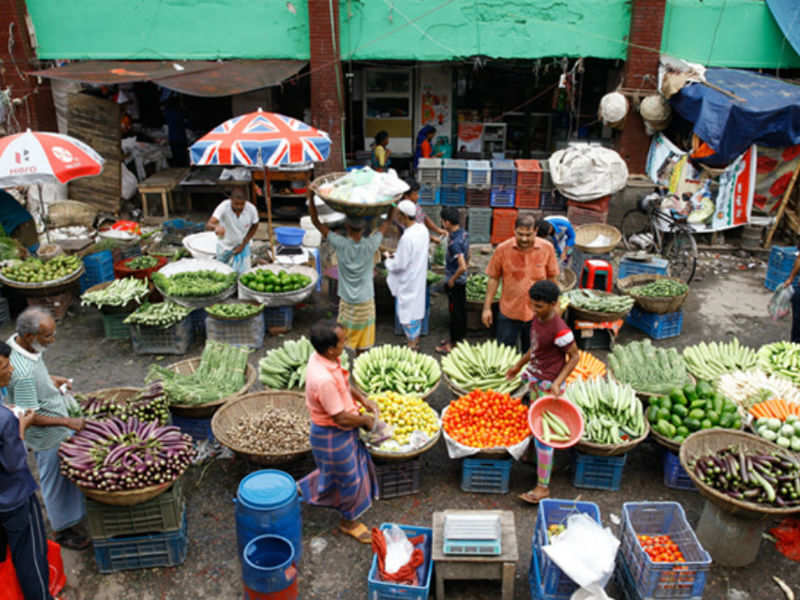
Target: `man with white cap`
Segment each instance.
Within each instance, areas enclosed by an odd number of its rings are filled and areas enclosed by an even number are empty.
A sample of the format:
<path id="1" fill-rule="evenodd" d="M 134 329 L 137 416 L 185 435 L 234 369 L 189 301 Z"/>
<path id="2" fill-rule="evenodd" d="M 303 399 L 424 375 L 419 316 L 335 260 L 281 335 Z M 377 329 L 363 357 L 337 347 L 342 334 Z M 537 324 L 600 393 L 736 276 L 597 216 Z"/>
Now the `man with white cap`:
<path id="1" fill-rule="evenodd" d="M 385 263 L 388 272 L 387 283 L 391 292 L 396 297 L 396 309 L 398 319 L 408 340 L 409 347 L 417 350 L 425 311 L 425 296 L 428 264 L 429 234 L 425 225 L 415 222 L 416 205 L 409 200 L 402 200 L 397 204 L 399 222 L 405 228 L 393 257 L 387 256 Z"/>

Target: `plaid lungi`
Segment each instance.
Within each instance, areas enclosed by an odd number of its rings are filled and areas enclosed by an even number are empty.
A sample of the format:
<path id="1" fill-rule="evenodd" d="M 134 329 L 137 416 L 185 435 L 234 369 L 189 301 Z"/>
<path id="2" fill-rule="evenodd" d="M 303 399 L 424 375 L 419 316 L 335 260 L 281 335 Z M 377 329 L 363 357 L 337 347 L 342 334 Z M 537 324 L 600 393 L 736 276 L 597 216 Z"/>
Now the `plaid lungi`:
<path id="1" fill-rule="evenodd" d="M 363 443 L 358 439 L 358 429 L 346 430 L 312 424 L 310 438 L 312 453 L 318 468 L 299 481 L 303 502 L 313 505 L 338 509 L 344 519 L 354 520 L 371 507 L 372 500 L 378 496 L 378 487 L 373 462 Z"/>
<path id="2" fill-rule="evenodd" d="M 339 307 L 338 322 L 346 331 L 346 346 L 352 350 L 368 350 L 375 344 L 375 337 L 376 312 L 374 298 L 360 304 L 351 304 L 340 299 Z"/>

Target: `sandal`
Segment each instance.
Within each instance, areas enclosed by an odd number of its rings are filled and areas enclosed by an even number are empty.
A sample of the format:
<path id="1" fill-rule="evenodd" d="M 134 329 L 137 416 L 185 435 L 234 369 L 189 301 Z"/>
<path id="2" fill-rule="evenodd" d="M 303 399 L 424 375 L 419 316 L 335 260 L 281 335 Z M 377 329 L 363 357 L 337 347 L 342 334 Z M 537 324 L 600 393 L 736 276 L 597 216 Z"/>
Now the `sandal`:
<path id="1" fill-rule="evenodd" d="M 349 529 L 340 524 L 338 528 L 340 532 L 350 536 L 362 543 L 367 544 L 371 544 L 372 540 L 371 534 L 363 523 L 358 523 Z"/>
<path id="2" fill-rule="evenodd" d="M 68 549 L 78 551 L 86 550 L 91 544 L 90 539 L 76 532 L 69 530 L 62 532 L 56 536 L 55 541 L 61 546 Z"/>
<path id="3" fill-rule="evenodd" d="M 519 499 L 528 504 L 534 505 L 538 505 L 541 500 L 549 497 L 550 493 L 548 488 L 540 488 L 538 487 L 523 493 L 518 496 Z M 541 489 L 544 491 L 536 491 Z"/>
<path id="4" fill-rule="evenodd" d="M 448 354 L 452 349 L 452 346 L 448 343 L 443 341 L 440 345 L 435 348 L 436 352 L 444 355 Z"/>

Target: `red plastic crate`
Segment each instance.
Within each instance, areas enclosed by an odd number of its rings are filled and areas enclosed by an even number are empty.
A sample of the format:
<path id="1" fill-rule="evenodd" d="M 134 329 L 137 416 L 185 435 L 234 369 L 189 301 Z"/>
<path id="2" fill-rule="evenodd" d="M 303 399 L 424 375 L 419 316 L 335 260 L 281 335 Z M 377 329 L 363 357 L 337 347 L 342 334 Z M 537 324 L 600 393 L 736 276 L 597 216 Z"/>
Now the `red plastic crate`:
<path id="1" fill-rule="evenodd" d="M 514 236 L 514 226 L 518 213 L 518 209 L 495 209 L 493 213 L 491 243 L 496 244 L 500 243 Z"/>
<path id="2" fill-rule="evenodd" d="M 597 223 L 606 223 L 608 214 L 607 212 L 601 212 L 572 206 L 568 206 L 567 211 L 567 217 L 571 224 L 575 227 L 582 225 Z"/>
<path id="3" fill-rule="evenodd" d="M 540 188 L 542 184 L 543 174 L 543 170 L 539 161 L 534 159 L 519 159 L 514 162 L 517 170 L 517 187 L 531 187 Z"/>
<path id="4" fill-rule="evenodd" d="M 567 203 L 568 208 L 572 207 L 599 212 L 607 213 L 609 209 L 610 199 L 610 194 L 599 199 L 587 202 L 580 202 L 572 200 L 568 200 Z"/>
<path id="5" fill-rule="evenodd" d="M 491 191 L 491 187 L 487 186 L 483 186 L 469 187 L 468 185 L 466 195 L 466 204 L 470 207 L 490 207 Z"/>
<path id="6" fill-rule="evenodd" d="M 515 207 L 523 209 L 538 209 L 540 206 L 540 187 L 520 187 L 519 184 L 516 190 L 516 196 Z"/>

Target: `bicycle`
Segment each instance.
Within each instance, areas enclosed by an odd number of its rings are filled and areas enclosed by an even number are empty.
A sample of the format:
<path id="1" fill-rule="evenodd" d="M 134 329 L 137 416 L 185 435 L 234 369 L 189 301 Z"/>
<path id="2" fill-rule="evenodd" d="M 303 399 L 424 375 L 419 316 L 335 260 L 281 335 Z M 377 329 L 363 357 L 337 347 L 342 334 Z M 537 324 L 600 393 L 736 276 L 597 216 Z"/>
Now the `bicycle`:
<path id="1" fill-rule="evenodd" d="M 628 210 L 623 216 L 621 227 L 623 245 L 630 251 L 641 250 L 662 255 L 669 263 L 669 274 L 689 284 L 695 275 L 697 262 L 697 247 L 693 234 L 693 230 L 687 221 L 687 217 L 672 209 L 667 212 L 660 209 L 665 193 L 662 189 L 640 198 L 636 208 Z"/>

